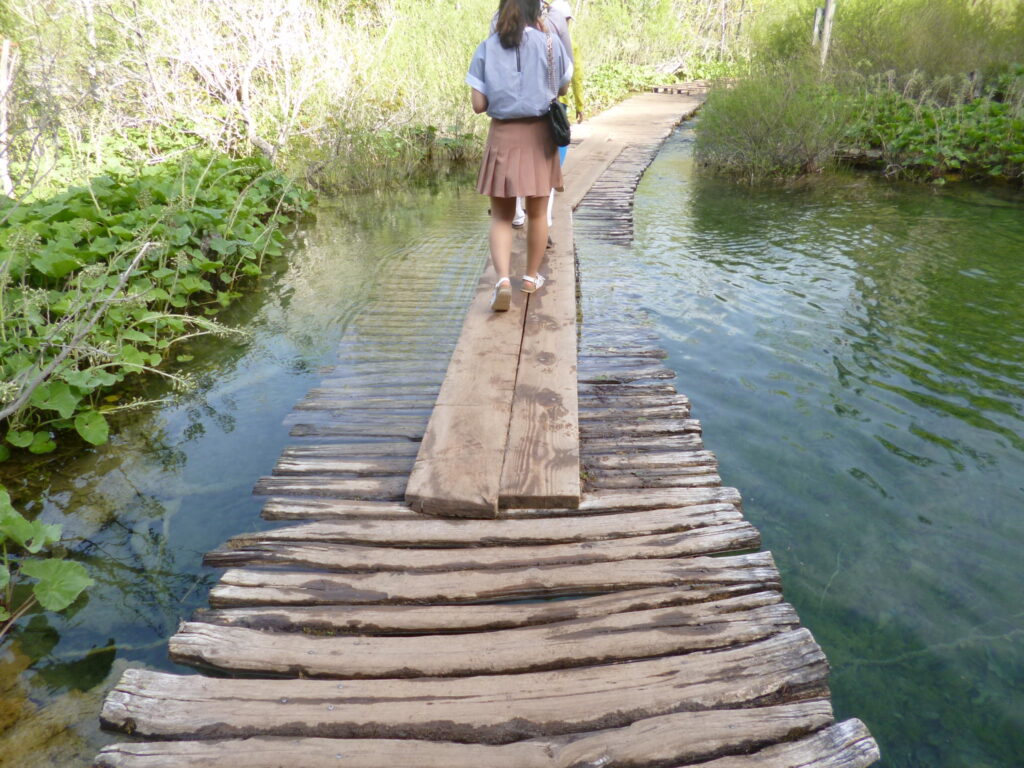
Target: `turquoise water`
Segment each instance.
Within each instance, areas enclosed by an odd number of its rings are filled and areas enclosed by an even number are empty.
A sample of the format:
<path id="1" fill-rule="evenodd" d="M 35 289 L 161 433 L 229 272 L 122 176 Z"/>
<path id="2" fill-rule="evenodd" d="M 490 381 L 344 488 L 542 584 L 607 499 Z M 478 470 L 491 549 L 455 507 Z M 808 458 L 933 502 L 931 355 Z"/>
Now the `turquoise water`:
<path id="1" fill-rule="evenodd" d="M 861 717 L 879 741 L 885 766 L 971 768 L 1024 766 L 1024 291 L 1024 197 L 966 188 L 934 189 L 859 176 L 815 180 L 798 186 L 750 189 L 702 176 L 691 161 L 691 130 L 686 128 L 671 139 L 644 177 L 637 194 L 633 248 L 579 242 L 585 319 L 624 315 L 644 321 L 660 334 L 680 390 L 691 396 L 709 448 L 719 455 L 723 480 L 743 492 L 746 515 L 761 531 L 783 574 L 784 592 L 829 656 L 837 717 Z"/>
<path id="2" fill-rule="evenodd" d="M 669 141 L 637 190 L 635 245 L 627 249 L 580 237 L 585 325 L 642 324 L 656 331 L 721 463 L 724 481 L 742 490 L 747 516 L 758 526 L 783 571 L 785 593 L 829 655 L 836 714 L 864 718 L 881 745 L 886 767 L 999 768 L 1024 765 L 1024 572 L 1020 564 L 1024 502 L 1024 206 L 1020 197 L 965 188 L 936 190 L 857 176 L 782 188 L 750 190 L 694 174 L 686 129 Z M 486 251 L 486 204 L 465 182 L 438 188 L 326 205 L 315 222 L 297 233 L 286 264 L 223 319 L 250 331 L 247 339 L 198 341 L 189 351 L 196 390 L 176 398 L 156 385 L 148 395 L 169 400 L 122 417 L 111 444 L 0 467 L 0 478 L 21 505 L 74 536 L 73 556 L 87 563 L 99 583 L 67 616 L 33 616 L 0 651 L 0 765 L 86 767 L 100 745 L 117 737 L 99 733 L 97 715 L 103 691 L 128 662 L 179 670 L 166 659 L 166 639 L 196 607 L 204 606 L 216 572 L 201 565 L 201 555 L 234 534 L 258 528 L 260 502 L 250 490 L 292 440 L 280 422 L 329 366 L 385 344 L 419 357 L 452 342 Z M 401 341 L 376 330 L 374 317 L 411 298 L 442 313 L 436 332 Z"/>

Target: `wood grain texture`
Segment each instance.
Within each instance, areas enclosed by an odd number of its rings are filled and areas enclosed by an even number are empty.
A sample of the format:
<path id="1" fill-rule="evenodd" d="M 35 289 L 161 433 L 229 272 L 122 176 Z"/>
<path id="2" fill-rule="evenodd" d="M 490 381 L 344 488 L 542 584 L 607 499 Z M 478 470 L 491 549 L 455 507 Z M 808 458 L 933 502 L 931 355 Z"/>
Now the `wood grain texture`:
<path id="1" fill-rule="evenodd" d="M 611 591 L 659 586 L 681 586 L 701 583 L 722 585 L 744 584 L 758 590 L 779 588 L 779 575 L 769 552 L 726 557 L 698 557 L 675 560 L 650 559 L 583 565 L 546 566 L 496 571 L 477 569 L 447 572 L 417 572 L 321 573 L 301 571 L 235 569 L 227 570 L 209 594 L 213 606 L 252 605 L 302 605 L 404 603 L 458 603 L 541 598 L 606 593 Z"/>
<path id="2" fill-rule="evenodd" d="M 709 492 L 705 502 L 682 507 L 672 506 L 614 514 L 595 514 L 583 517 L 571 515 L 545 520 L 542 525 L 529 517 L 496 521 L 476 520 L 446 520 L 411 517 L 365 518 L 356 526 L 346 521 L 329 520 L 296 524 L 271 530 L 242 534 L 228 540 L 228 547 L 232 548 L 269 543 L 332 543 L 405 547 L 445 548 L 585 542 L 676 532 L 742 521 L 734 504 L 717 501 Z M 714 491 L 719 488 L 685 490 Z"/>
<path id="3" fill-rule="evenodd" d="M 316 540 L 302 543 L 254 542 L 236 548 L 224 547 L 210 552 L 204 558 L 204 564 L 215 567 L 238 567 L 252 565 L 274 565 L 338 572 L 379 571 L 446 571 L 482 568 L 502 569 L 535 566 L 613 562 L 630 559 L 669 558 L 755 549 L 760 544 L 760 534 L 747 522 L 731 522 L 674 533 L 538 546 L 495 546 L 448 548 L 407 548 L 325 543 Z"/>
<path id="4" fill-rule="evenodd" d="M 131 728 L 135 734 L 149 738 L 213 738 L 259 736 L 314 736 L 338 738 L 421 738 L 501 744 L 528 738 L 626 726 L 638 720 L 679 712 L 778 704 L 817 698 L 826 694 L 827 661 L 806 629 L 788 631 L 741 647 L 618 664 L 508 675 L 443 678 L 356 680 L 252 680 L 181 676 L 136 669 L 127 670 L 106 700 L 100 717 L 108 728 Z"/>
<path id="5" fill-rule="evenodd" d="M 453 354 L 406 488 L 405 500 L 414 510 L 436 515 L 492 518 L 497 517 L 501 474 L 507 441 L 519 356 L 525 302 L 516 297 L 508 312 L 495 313 L 488 306 L 496 277 L 490 266 L 481 278 L 465 319 L 457 348 Z M 520 268 L 525 256 L 517 251 L 512 262 Z"/>
<path id="6" fill-rule="evenodd" d="M 556 194 L 551 235 L 556 245 L 547 251 L 545 267 L 548 279 L 540 290 L 529 296 L 524 324 L 510 426 L 500 482 L 499 507 L 578 507 L 581 495 L 576 351 L 577 337 L 576 325 L 577 315 L 575 264 L 570 210 L 564 194 Z"/>
<path id="7" fill-rule="evenodd" d="M 862 722 L 856 719 L 850 719 L 798 740 L 770 746 L 750 755 L 726 757 L 704 763 L 701 768 L 866 768 L 880 759 L 880 753 L 877 745 Z"/>
<path id="8" fill-rule="evenodd" d="M 452 768 L 458 766 L 496 768 L 582 768 L 586 766 L 632 766 L 698 762 L 746 750 L 754 746 L 802 736 L 830 724 L 833 714 L 827 701 L 816 700 L 754 709 L 729 709 L 699 712 L 681 712 L 639 720 L 625 727 L 575 735 L 525 740 L 503 745 L 492 745 L 414 740 L 258 737 L 226 740 L 121 744 L 105 747 L 97 759 L 96 768 L 179 768 L 183 763 L 198 768 L 235 768 L 242 763 L 248 768 L 295 768 L 297 755 L 301 755 L 301 768 L 393 768 L 410 765 L 419 768 Z M 842 768 L 861 768 L 852 764 Z"/>
<path id="9" fill-rule="evenodd" d="M 195 620 L 215 624 L 284 632 L 310 632 L 321 635 L 351 634 L 372 635 L 407 635 L 476 632 L 547 624 L 671 606 L 700 604 L 708 616 L 778 603 L 782 599 L 777 591 L 760 591 L 748 585 L 693 584 L 669 588 L 651 588 L 563 600 L 523 603 L 430 606 L 394 605 L 275 606 L 208 609 L 197 611 Z"/>
<path id="10" fill-rule="evenodd" d="M 662 608 L 520 629 L 510 629 L 462 636 L 454 643 L 450 635 L 429 635 L 414 637 L 319 637 L 278 633 L 195 622 L 184 622 L 169 642 L 170 658 L 179 663 L 213 667 L 228 672 L 296 677 L 370 678 L 401 677 L 441 677 L 513 673 L 586 666 L 669 655 L 749 643 L 795 628 L 800 622 L 790 605 L 783 603 L 711 616 L 692 606 Z"/>

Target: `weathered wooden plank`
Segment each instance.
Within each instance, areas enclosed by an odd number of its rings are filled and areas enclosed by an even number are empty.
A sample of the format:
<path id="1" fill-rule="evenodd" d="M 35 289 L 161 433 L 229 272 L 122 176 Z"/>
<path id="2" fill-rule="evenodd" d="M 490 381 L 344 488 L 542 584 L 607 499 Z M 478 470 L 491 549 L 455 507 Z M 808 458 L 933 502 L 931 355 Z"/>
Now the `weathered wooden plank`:
<path id="1" fill-rule="evenodd" d="M 749 749 L 750 745 L 769 744 L 810 733 L 833 722 L 829 702 L 816 700 L 760 708 L 683 712 L 643 719 L 621 728 L 557 737 L 525 740 L 503 745 L 490 745 L 399 739 L 343 739 L 260 737 L 226 740 L 119 744 L 105 747 L 97 759 L 96 768 L 180 768 L 184 763 L 197 768 L 237 768 L 241 761 L 248 768 L 279 768 L 296 765 L 296 757 L 301 754 L 301 768 L 393 768 L 404 766 L 431 768 L 580 768 L 584 766 L 623 766 L 689 764 Z M 860 768 L 851 764 L 842 768 Z"/>
<path id="2" fill-rule="evenodd" d="M 630 369 L 596 370 L 585 372 L 581 370 L 579 374 L 579 382 L 599 384 L 622 383 L 654 379 L 671 379 L 676 377 L 675 372 L 660 365 L 644 366 Z"/>
<path id="3" fill-rule="evenodd" d="M 405 605 L 354 605 L 245 607 L 198 610 L 193 620 L 209 623 L 265 630 L 324 635 L 348 634 L 371 635 L 408 635 L 479 632 L 547 624 L 671 606 L 697 604 L 709 616 L 781 602 L 781 593 L 773 591 L 751 591 L 747 585 L 694 584 L 668 588 L 655 588 L 618 592 L 598 596 L 525 603 L 427 606 Z"/>
<path id="4" fill-rule="evenodd" d="M 504 519 L 497 521 L 475 520 L 437 520 L 421 517 L 367 515 L 354 524 L 349 520 L 325 520 L 292 525 L 271 530 L 240 534 L 228 540 L 232 548 L 270 542 L 308 542 L 400 547 L 453 547 L 482 548 L 498 546 L 585 542 L 679 532 L 724 524 L 741 522 L 741 515 L 734 504 L 713 500 L 716 489 L 668 489 L 702 492 L 710 499 L 706 502 L 683 507 L 669 506 L 618 513 L 598 514 L 579 517 L 568 515 L 547 519 L 541 525 L 533 518 Z"/>
<path id="5" fill-rule="evenodd" d="M 370 399 L 393 398 L 397 401 L 402 399 L 419 398 L 434 400 L 440 387 L 440 381 L 436 382 L 402 385 L 392 384 L 375 386 L 367 384 L 354 384 L 331 386 L 321 385 L 312 389 L 307 393 L 306 397 L 311 399 L 322 398 L 365 398 Z"/>
<path id="6" fill-rule="evenodd" d="M 492 267 L 487 267 L 479 282 L 465 319 L 456 349 L 453 353 L 406 490 L 405 501 L 418 511 L 440 516 L 497 517 L 501 474 L 508 434 L 526 303 L 516 295 L 508 312 L 493 312 L 489 305 L 496 277 Z M 513 251 L 513 269 L 521 269 L 525 256 L 521 245 Z"/>
<path id="7" fill-rule="evenodd" d="M 258 495 L 335 496 L 398 501 L 403 498 L 407 480 L 405 474 L 394 476 L 346 478 L 327 475 L 319 477 L 311 476 L 272 476 L 260 478 L 254 489 L 254 493 Z"/>
<path id="8" fill-rule="evenodd" d="M 553 507 L 572 508 L 579 505 L 581 494 L 578 409 L 576 375 L 576 286 L 570 210 L 564 194 L 556 196 L 552 235 L 556 244 L 546 255 L 548 280 L 541 290 L 529 296 L 520 350 L 520 358 L 499 492 L 499 507 Z"/>
<path id="9" fill-rule="evenodd" d="M 127 670 L 106 700 L 100 718 L 107 727 L 126 729 L 146 738 L 216 738 L 264 735 L 351 738 L 379 737 L 506 743 L 527 738 L 625 726 L 642 719 L 680 712 L 784 703 L 821 697 L 826 694 L 827 661 L 807 630 L 797 629 L 737 648 L 689 653 L 684 664 L 676 657 L 544 672 L 446 679 L 326 680 L 250 680 L 179 676 L 136 669 Z"/>
<path id="10" fill-rule="evenodd" d="M 584 381 L 578 381 L 578 389 L 580 397 L 592 396 L 596 397 L 605 396 L 661 396 L 665 397 L 678 395 L 673 384 L 636 384 L 601 381 L 588 382 Z"/>
<path id="11" fill-rule="evenodd" d="M 313 542 L 297 544 L 253 541 L 241 547 L 215 549 L 204 556 L 204 564 L 215 567 L 238 567 L 250 565 L 279 565 L 334 571 L 446 571 L 470 568 L 516 568 L 545 565 L 579 564 L 650 558 L 670 558 L 753 549 L 759 546 L 760 538 L 755 527 L 741 521 L 675 533 L 566 544 L 552 544 L 541 546 L 487 547 L 461 547 L 453 549 L 378 547 L 359 545 Z"/>
<path id="12" fill-rule="evenodd" d="M 719 648 L 753 642 L 798 627 L 799 621 L 791 605 L 781 603 L 748 610 L 711 616 L 692 606 L 664 608 L 540 626 L 464 635 L 455 643 L 450 635 L 428 635 L 413 637 L 321 637 L 276 633 L 195 622 L 184 622 L 169 642 L 170 659 L 177 662 L 251 674 L 347 678 L 444 677 L 527 672 L 585 666 Z"/>
<path id="13" fill-rule="evenodd" d="M 877 745 L 862 722 L 856 719 L 849 719 L 798 740 L 770 746 L 749 755 L 726 757 L 703 763 L 701 768 L 866 768 L 880 759 L 880 752 Z"/>
<path id="14" fill-rule="evenodd" d="M 347 423 L 343 422 L 325 423 L 294 423 L 289 430 L 289 435 L 297 437 L 365 437 L 404 438 L 417 441 L 422 439 L 425 427 L 420 422 L 404 424 L 395 423 L 387 419 L 383 419 L 376 423 Z"/>
<path id="15" fill-rule="evenodd" d="M 690 415 L 690 408 L 688 404 L 678 403 L 669 404 L 645 405 L 643 401 L 624 401 L 613 403 L 611 407 L 581 407 L 579 417 L 582 422 L 599 422 L 628 420 L 633 421 L 648 419 L 688 419 Z M 670 398 L 661 398 L 662 401 Z M 604 406 L 608 403 L 601 403 Z"/>
<path id="16" fill-rule="evenodd" d="M 358 409 L 354 408 L 310 408 L 295 410 L 283 419 L 283 424 L 308 423 L 314 424 L 336 422 L 367 424 L 385 423 L 389 426 L 400 426 L 403 430 L 413 427 L 424 428 L 430 413 L 430 408 L 411 409 L 399 403 L 394 403 L 391 408 Z"/>
<path id="17" fill-rule="evenodd" d="M 376 457 L 316 458 L 298 459 L 282 457 L 276 464 L 273 470 L 274 475 L 288 476 L 293 475 L 338 475 L 381 476 L 406 474 L 411 470 L 414 459 L 411 455 L 404 457 Z"/>
<path id="18" fill-rule="evenodd" d="M 469 569 L 445 573 L 427 572 L 316 573 L 300 571 L 233 569 L 227 570 L 210 592 L 210 604 L 216 606 L 269 605 L 304 605 L 392 603 L 464 603 L 596 594 L 619 590 L 700 583 L 721 584 L 747 584 L 753 589 L 779 589 L 779 576 L 769 552 L 725 557 L 697 557 L 674 560 L 650 559 L 583 565 L 549 566 L 503 570 Z"/>
<path id="19" fill-rule="evenodd" d="M 641 471 L 637 470 L 599 470 L 589 472 L 586 477 L 587 490 L 620 489 L 640 489 L 694 487 L 715 487 L 721 485 L 721 479 L 715 470 L 706 467 L 683 468 L 674 471 L 658 470 Z"/>
<path id="20" fill-rule="evenodd" d="M 422 518 L 403 503 L 356 499 L 304 498 L 270 497 L 261 509 L 261 517 L 267 520 L 300 520 L 327 519 L 336 522 L 343 520 L 354 521 L 390 519 L 418 520 Z"/>
<path id="21" fill-rule="evenodd" d="M 664 436 L 686 434 L 701 434 L 700 421 L 693 419 L 652 418 L 647 420 L 637 419 L 631 420 L 580 421 L 580 431 L 582 439 L 588 441 L 592 439 L 627 437 Z"/>
<path id="22" fill-rule="evenodd" d="M 588 471 L 601 470 L 610 470 L 671 469 L 677 467 L 707 466 L 714 467 L 718 464 L 716 455 L 710 451 L 696 450 L 688 451 L 652 451 L 618 454 L 597 454 L 587 456 L 583 465 Z"/>
<path id="23" fill-rule="evenodd" d="M 656 450 L 674 451 L 691 449 L 698 450 L 703 449 L 703 443 L 700 434 L 694 433 L 635 437 L 629 436 L 601 437 L 591 436 L 581 440 L 581 455 L 591 454 L 622 453 L 639 451 Z"/>
<path id="24" fill-rule="evenodd" d="M 396 441 L 368 441 L 289 446 L 282 453 L 282 458 L 294 460 L 300 460 L 308 458 L 365 457 L 414 457 L 419 449 L 419 444 L 408 440 Z"/>
<path id="25" fill-rule="evenodd" d="M 305 411 L 334 411 L 357 414 L 361 411 L 394 412 L 416 411 L 421 412 L 429 412 L 434 405 L 436 393 L 432 393 L 430 397 L 397 399 L 390 397 L 369 398 L 365 397 L 340 397 L 336 395 L 328 396 L 309 397 L 299 402 L 294 406 L 296 410 Z"/>

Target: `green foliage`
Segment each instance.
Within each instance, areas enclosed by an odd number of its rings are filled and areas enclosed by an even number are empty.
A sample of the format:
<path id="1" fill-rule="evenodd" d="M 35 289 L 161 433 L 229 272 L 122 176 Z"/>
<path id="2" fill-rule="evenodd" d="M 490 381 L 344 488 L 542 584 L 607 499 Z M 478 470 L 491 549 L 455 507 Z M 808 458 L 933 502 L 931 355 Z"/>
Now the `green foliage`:
<path id="1" fill-rule="evenodd" d="M 824 167 L 842 144 L 845 127 L 852 111 L 835 88 L 817 78 L 813 70 L 795 67 L 748 77 L 730 88 L 718 88 L 711 93 L 701 113 L 695 149 L 697 160 L 716 170 L 753 182 L 814 172 Z"/>
<path id="2" fill-rule="evenodd" d="M 37 604 L 48 611 L 61 611 L 70 606 L 82 592 L 94 583 L 81 563 L 64 560 L 59 557 L 36 557 L 39 553 L 60 541 L 61 527 L 28 520 L 13 508 L 8 492 L 0 485 L 0 547 L 3 551 L 0 566 L 0 641 L 10 630 L 16 621 Z M 25 589 L 24 578 L 33 579 L 30 589 Z"/>
<path id="3" fill-rule="evenodd" d="M 224 330 L 208 318 L 232 302 L 244 282 L 261 275 L 266 259 L 283 253 L 281 225 L 309 206 L 309 196 L 289 183 L 263 158 L 236 160 L 220 155 L 192 156 L 130 172 L 114 167 L 85 186 L 73 187 L 51 197 L 20 206 L 7 205 L 0 228 L 0 382 L 0 402 L 8 411 L 4 438 L 8 446 L 43 454 L 56 448 L 55 435 L 73 429 L 83 440 L 96 445 L 106 442 L 109 430 L 106 414 L 115 409 L 103 396 L 134 373 L 160 370 L 176 341 L 199 334 Z"/>
<path id="4" fill-rule="evenodd" d="M 876 160 L 886 171 L 923 179 L 992 178 L 1021 182 L 1022 114 L 1024 107 L 1024 48 L 1024 6 L 998 0 L 965 3 L 960 0 L 846 0 L 837 7 L 828 67 L 808 82 L 806 94 L 793 94 L 791 71 L 813 72 L 818 53 L 810 47 L 814 1 L 796 0 L 790 13 L 759 25 L 753 36 L 756 43 L 747 82 L 738 89 L 762 109 L 783 110 L 778 117 L 762 116 L 739 99 L 713 93 L 699 128 L 698 148 L 709 165 L 751 177 L 794 175 L 818 168 L 833 155 Z M 817 158 L 813 163 L 767 161 L 770 156 L 789 157 L 788 146 L 807 145 L 806 137 L 821 136 L 821 153 L 800 153 Z M 837 141 L 832 127 L 836 116 L 850 123 Z M 822 94 L 831 94 L 823 103 L 828 109 L 818 116 L 812 106 Z M 770 78 L 759 73 L 778 73 Z"/>
<path id="5" fill-rule="evenodd" d="M 874 89 L 865 92 L 859 104 L 861 116 L 850 128 L 849 139 L 852 146 L 880 150 L 889 171 L 925 179 L 943 179 L 948 177 L 999 178 L 1020 182 L 1024 180 L 1024 110 L 1012 101 L 998 101 L 988 96 L 949 106 L 920 101 L 890 90 Z"/>
<path id="6" fill-rule="evenodd" d="M 663 81 L 650 66 L 629 64 L 620 62 L 612 62 L 588 69 L 584 84 L 584 102 L 587 113 L 596 113 L 622 100 L 635 92 L 646 89 Z"/>

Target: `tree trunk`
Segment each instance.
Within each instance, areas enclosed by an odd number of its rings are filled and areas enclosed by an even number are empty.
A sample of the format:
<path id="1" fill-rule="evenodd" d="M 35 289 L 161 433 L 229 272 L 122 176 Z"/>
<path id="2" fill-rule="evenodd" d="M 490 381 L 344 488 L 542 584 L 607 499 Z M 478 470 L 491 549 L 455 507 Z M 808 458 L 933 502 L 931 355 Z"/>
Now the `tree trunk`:
<path id="1" fill-rule="evenodd" d="M 9 112 L 10 98 L 12 94 L 17 60 L 16 46 L 9 39 L 4 39 L 0 45 L 0 187 L 3 193 L 9 197 L 13 197 L 14 187 L 9 168 L 9 152 L 11 140 L 9 132 Z"/>

